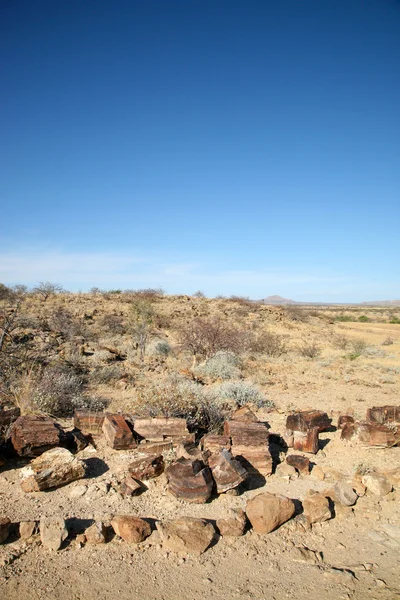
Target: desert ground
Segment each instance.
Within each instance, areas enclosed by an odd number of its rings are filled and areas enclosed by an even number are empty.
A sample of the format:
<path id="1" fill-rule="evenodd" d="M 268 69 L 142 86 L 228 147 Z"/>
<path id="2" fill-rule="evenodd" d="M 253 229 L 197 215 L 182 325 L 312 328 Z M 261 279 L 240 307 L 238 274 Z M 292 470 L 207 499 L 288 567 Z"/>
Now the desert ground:
<path id="1" fill-rule="evenodd" d="M 391 491 L 382 496 L 361 489 L 355 504 L 347 507 L 335 502 L 330 520 L 308 524 L 300 505 L 312 489 L 328 495 L 337 481 L 353 483 L 356 475 L 400 470 L 400 447 L 371 447 L 357 439 L 343 440 L 337 424 L 339 414 L 353 414 L 355 421 L 364 421 L 368 408 L 400 404 L 400 307 L 336 306 L 269 306 L 239 298 L 205 298 L 201 293 L 191 296 L 169 296 L 153 291 L 120 293 L 95 291 L 87 294 L 56 293 L 47 298 L 27 293 L 17 305 L 15 297 L 2 299 L 3 328 L 7 316 L 14 315 L 8 342 L 2 348 L 1 404 L 4 409 L 18 405 L 22 415 L 50 415 L 67 430 L 73 427 L 72 417 L 75 407 L 126 415 L 185 417 L 197 438 L 209 431 L 216 432 L 239 406 L 248 405 L 259 421 L 268 423 L 274 467 L 271 476 L 240 486 L 238 493 L 215 494 L 204 504 L 189 503 L 169 493 L 165 473 L 146 482 L 146 489 L 137 497 L 120 494 L 120 484 L 138 449 L 111 449 L 100 435 L 76 455 L 86 464 L 86 477 L 55 489 L 26 493 L 19 484 L 30 459 L 6 453 L 0 472 L 0 517 L 8 517 L 14 525 L 7 540 L 0 547 L 0 597 L 9 600 L 59 600 L 67 595 L 74 600 L 129 599 L 196 600 L 201 597 L 229 600 L 282 600 L 286 598 L 365 599 L 387 600 L 400 597 L 400 521 L 398 477 Z M 257 534 L 250 525 L 242 537 L 218 536 L 203 554 L 176 553 L 165 547 L 156 528 L 141 544 L 128 543 L 115 534 L 102 544 L 78 543 L 76 536 L 94 521 L 103 521 L 109 530 L 114 515 L 136 515 L 154 523 L 184 516 L 203 518 L 213 523 L 228 516 L 233 508 L 246 510 L 247 501 L 265 491 L 296 500 L 296 515 L 269 534 Z M 288 474 L 278 468 L 288 453 L 305 454 L 280 446 L 278 440 L 285 435 L 287 415 L 310 409 L 324 410 L 332 420 L 332 428 L 320 433 L 318 453 L 306 454 L 312 465 L 309 475 Z M 58 552 L 44 548 L 37 534 L 25 540 L 18 536 L 18 522 L 39 521 L 45 517 L 60 517 L 66 521 L 69 535 Z M 172 449 L 163 456 L 167 466 L 176 458 Z M 192 345 L 202 335 L 208 343 Z"/>

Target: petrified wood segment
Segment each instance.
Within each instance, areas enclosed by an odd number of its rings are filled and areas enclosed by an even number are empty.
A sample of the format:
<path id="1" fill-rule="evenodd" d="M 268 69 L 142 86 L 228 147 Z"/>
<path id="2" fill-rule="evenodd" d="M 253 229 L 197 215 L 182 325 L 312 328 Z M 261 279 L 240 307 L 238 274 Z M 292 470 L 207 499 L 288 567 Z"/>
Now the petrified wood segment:
<path id="1" fill-rule="evenodd" d="M 226 435 L 206 434 L 201 440 L 201 446 L 204 451 L 209 451 L 212 453 L 225 449 L 229 450 L 231 446 L 230 436 Z"/>
<path id="2" fill-rule="evenodd" d="M 224 425 L 224 433 L 231 438 L 231 452 L 233 456 L 238 458 L 245 466 L 247 470 L 253 470 L 264 475 L 270 475 L 272 472 L 272 458 L 268 447 L 269 433 L 265 424 L 260 422 L 227 421 Z"/>
<path id="3" fill-rule="evenodd" d="M 46 452 L 31 462 L 30 466 L 34 473 L 21 482 L 22 489 L 26 492 L 41 491 L 61 486 L 84 477 L 85 473 L 85 468 L 84 463 L 73 455 L 66 448 L 55 448 Z"/>
<path id="4" fill-rule="evenodd" d="M 293 432 L 293 445 L 294 449 L 300 451 L 314 454 L 318 452 L 319 434 L 319 429 L 316 427 L 308 430 L 306 432 L 296 431 Z"/>
<path id="5" fill-rule="evenodd" d="M 366 420 L 371 423 L 381 424 L 392 423 L 400 422 L 400 406 L 386 405 L 387 406 L 369 408 L 367 411 Z"/>
<path id="6" fill-rule="evenodd" d="M 215 453 L 209 457 L 208 463 L 215 481 L 218 493 L 223 493 L 238 486 L 247 479 L 248 473 L 244 467 L 240 463 L 240 462 L 234 459 L 229 451 L 224 448 L 222 451 Z"/>
<path id="7" fill-rule="evenodd" d="M 83 410 L 75 410 L 74 415 L 74 425 L 76 428 L 81 430 L 84 434 L 99 435 L 102 433 L 102 428 L 104 420 L 105 414 L 102 412 L 95 412 Z"/>
<path id="8" fill-rule="evenodd" d="M 151 479 L 156 477 L 160 475 L 164 472 L 164 461 L 163 456 L 159 454 L 160 455 L 147 455 L 137 458 L 129 465 L 128 469 L 129 475 L 135 478 L 140 480 L 145 479 Z"/>
<path id="9" fill-rule="evenodd" d="M 104 436 L 108 445 L 112 448 L 117 450 L 124 449 L 128 449 L 137 447 L 137 443 L 133 436 L 132 432 L 126 421 L 121 415 L 115 414 L 106 414 L 104 420 L 102 428 Z"/>
<path id="10" fill-rule="evenodd" d="M 238 421 L 257 422 L 258 420 L 254 413 L 253 412 L 249 407 L 248 405 L 244 405 L 236 410 L 233 414 L 232 416 L 232 420 Z"/>
<path id="11" fill-rule="evenodd" d="M 392 447 L 400 444 L 400 427 L 394 427 L 390 425 L 362 422 L 357 422 L 355 423 L 348 423 L 343 426 L 341 434 L 341 439 L 347 441 L 352 440 L 356 440 L 362 443 L 370 446 L 385 447 Z"/>
<path id="12" fill-rule="evenodd" d="M 12 444 L 17 453 L 21 456 L 32 457 L 41 455 L 44 452 L 59 445 L 62 435 L 62 431 L 52 418 L 43 416 L 29 415 L 18 417 L 12 426 L 11 437 Z"/>
<path id="13" fill-rule="evenodd" d="M 287 417 L 286 426 L 286 430 L 299 431 L 305 433 L 312 428 L 316 428 L 320 432 L 330 427 L 331 425 L 331 421 L 326 412 L 315 410 L 309 410 L 307 411 L 297 412 Z"/>
<path id="14" fill-rule="evenodd" d="M 310 461 L 307 457 L 299 455 L 288 455 L 286 458 L 286 463 L 291 466 L 295 468 L 299 473 L 306 475 L 309 473 L 310 465 Z"/>
<path id="15" fill-rule="evenodd" d="M 135 432 L 141 437 L 151 441 L 159 441 L 167 438 L 171 438 L 175 441 L 183 441 L 188 435 L 186 420 L 182 418 L 165 418 L 159 417 L 157 418 L 148 418 L 150 419 L 139 418 L 135 419 L 134 426 Z"/>
<path id="16" fill-rule="evenodd" d="M 192 461 L 184 458 L 180 458 L 169 466 L 166 472 L 170 491 L 175 497 L 194 503 L 205 503 L 209 498 L 211 494 L 213 486 L 213 481 L 209 467 L 204 467 L 200 461 Z"/>

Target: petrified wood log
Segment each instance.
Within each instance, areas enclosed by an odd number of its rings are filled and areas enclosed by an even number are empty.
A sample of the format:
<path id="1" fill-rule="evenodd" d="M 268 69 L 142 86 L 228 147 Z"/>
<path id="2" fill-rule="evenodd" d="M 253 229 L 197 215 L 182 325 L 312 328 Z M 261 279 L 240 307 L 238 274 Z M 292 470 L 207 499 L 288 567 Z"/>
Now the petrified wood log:
<path id="1" fill-rule="evenodd" d="M 102 428 L 104 420 L 105 414 L 102 412 L 95 412 L 84 410 L 75 410 L 74 415 L 74 425 L 76 428 L 81 430 L 84 434 L 99 435 L 102 433 Z"/>
<path id="2" fill-rule="evenodd" d="M 213 481 L 210 469 L 206 467 L 203 468 L 203 464 L 199 460 L 192 461 L 188 459 L 180 458 L 169 466 L 166 472 L 168 481 L 169 489 L 173 495 L 188 502 L 197 503 L 205 503 L 209 498 L 211 494 L 213 486 Z"/>
<path id="3" fill-rule="evenodd" d="M 11 441 L 14 448 L 20 456 L 32 457 L 41 455 L 44 452 L 59 445 L 63 432 L 53 419 L 44 416 L 29 415 L 18 417 L 12 426 L 11 437 Z"/>
<path id="4" fill-rule="evenodd" d="M 239 458 L 240 462 L 245 466 L 247 470 L 252 470 L 265 475 L 270 475 L 272 472 L 272 458 L 268 447 L 269 435 L 268 429 L 264 423 L 258 422 L 228 421 L 224 425 L 224 434 L 231 437 L 231 452 L 234 457 Z"/>
<path id="5" fill-rule="evenodd" d="M 307 457 L 299 455 L 292 455 L 294 454 L 286 456 L 286 463 L 291 466 L 295 468 L 298 472 L 305 475 L 309 473 L 310 461 Z"/>
<path id="6" fill-rule="evenodd" d="M 210 468 L 215 481 L 218 493 L 223 493 L 231 489 L 238 487 L 242 482 L 246 480 L 248 476 L 248 472 L 240 463 L 240 462 L 234 459 L 229 451 L 224 449 L 211 455 L 208 460 L 208 464 Z"/>
<path id="7" fill-rule="evenodd" d="M 67 484 L 73 481 L 84 477 L 85 473 L 85 467 L 84 463 L 65 448 L 54 448 L 47 451 L 32 461 L 30 465 L 33 473 L 21 482 L 22 489 L 26 492 L 40 491 L 57 487 Z"/>
<path id="8" fill-rule="evenodd" d="M 387 405 L 380 407 L 374 407 L 367 409 L 366 420 L 371 423 L 382 424 L 390 423 L 394 423 L 398 422 L 400 425 L 400 406 Z"/>
<path id="9" fill-rule="evenodd" d="M 128 471 L 130 476 L 139 480 L 146 479 L 151 479 L 157 477 L 163 473 L 165 465 L 163 456 L 159 454 L 154 454 L 152 455 L 147 455 L 136 458 L 133 462 L 129 464 Z"/>
<path id="10" fill-rule="evenodd" d="M 138 442 L 134 439 L 133 434 L 126 421 L 121 415 L 115 414 L 106 414 L 104 418 L 102 429 L 107 445 L 116 450 L 136 448 Z"/>
<path id="11" fill-rule="evenodd" d="M 135 419 L 134 428 L 135 432 L 141 437 L 151 441 L 159 441 L 167 438 L 171 438 L 175 441 L 173 442 L 185 440 L 188 435 L 186 420 L 182 418 L 166 418 L 159 417 L 155 418 L 147 418 L 149 419 L 139 418 Z"/>
<path id="12" fill-rule="evenodd" d="M 319 432 L 323 431 L 331 426 L 331 421 L 326 412 L 317 410 L 309 410 L 307 411 L 297 412 L 287 417 L 286 426 L 286 430 L 299 431 L 305 433 L 312 428 L 316 428 Z"/>
<path id="13" fill-rule="evenodd" d="M 319 434 L 319 430 L 318 427 L 316 427 L 309 429 L 305 432 L 299 431 L 293 431 L 293 445 L 294 449 L 300 451 L 314 454 L 318 452 Z"/>
<path id="14" fill-rule="evenodd" d="M 338 429 L 342 429 L 343 428 L 345 424 L 349 424 L 354 423 L 354 416 L 350 415 L 347 415 L 343 414 L 338 417 L 338 421 L 337 426 Z"/>
<path id="15" fill-rule="evenodd" d="M 232 420 L 238 421 L 257 422 L 258 420 L 254 413 L 253 412 L 249 407 L 248 405 L 244 405 L 236 410 L 233 414 L 232 416 Z"/>
<path id="16" fill-rule="evenodd" d="M 173 443 L 172 439 L 163 440 L 151 442 L 146 440 L 141 440 L 138 447 L 138 451 L 143 453 L 154 454 L 158 454 L 163 452 L 168 451 L 173 449 Z"/>
<path id="17" fill-rule="evenodd" d="M 346 441 L 355 440 L 370 446 L 385 447 L 392 447 L 400 445 L 400 426 L 373 423 L 361 422 L 357 422 L 355 423 L 346 423 L 342 429 L 341 439 Z"/>
<path id="18" fill-rule="evenodd" d="M 226 435 L 206 434 L 201 440 L 201 446 L 203 451 L 209 451 L 212 453 L 219 451 L 223 449 L 230 449 L 231 445 L 230 437 Z"/>

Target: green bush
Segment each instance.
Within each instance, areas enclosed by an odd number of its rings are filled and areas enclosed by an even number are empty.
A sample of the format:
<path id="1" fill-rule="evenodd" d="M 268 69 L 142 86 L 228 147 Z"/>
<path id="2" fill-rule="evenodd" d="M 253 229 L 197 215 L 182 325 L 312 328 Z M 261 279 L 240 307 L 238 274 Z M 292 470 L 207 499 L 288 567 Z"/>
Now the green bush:
<path id="1" fill-rule="evenodd" d="M 358 321 L 361 322 L 369 322 L 370 320 L 367 316 L 363 315 L 361 315 L 358 317 Z"/>

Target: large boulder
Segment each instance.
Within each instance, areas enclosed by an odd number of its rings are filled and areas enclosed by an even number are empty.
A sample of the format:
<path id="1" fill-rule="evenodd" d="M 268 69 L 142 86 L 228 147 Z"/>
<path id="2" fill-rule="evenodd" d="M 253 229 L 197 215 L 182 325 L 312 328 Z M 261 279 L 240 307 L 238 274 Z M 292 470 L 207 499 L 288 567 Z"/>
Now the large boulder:
<path id="1" fill-rule="evenodd" d="M 295 505 L 293 501 L 285 496 L 273 494 L 266 492 L 258 495 L 247 502 L 246 511 L 247 516 L 253 527 L 256 532 L 262 534 L 269 533 L 290 519 L 295 513 Z"/>
<path id="2" fill-rule="evenodd" d="M 206 551 L 214 539 L 215 533 L 214 527 L 203 519 L 192 518 L 188 517 L 182 517 L 182 518 L 163 523 L 157 523 L 157 528 L 159 532 L 165 549 L 181 554 L 184 553 L 199 555 Z"/>

